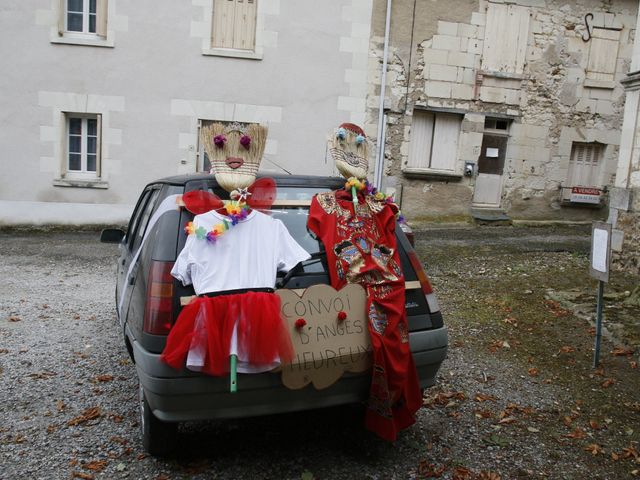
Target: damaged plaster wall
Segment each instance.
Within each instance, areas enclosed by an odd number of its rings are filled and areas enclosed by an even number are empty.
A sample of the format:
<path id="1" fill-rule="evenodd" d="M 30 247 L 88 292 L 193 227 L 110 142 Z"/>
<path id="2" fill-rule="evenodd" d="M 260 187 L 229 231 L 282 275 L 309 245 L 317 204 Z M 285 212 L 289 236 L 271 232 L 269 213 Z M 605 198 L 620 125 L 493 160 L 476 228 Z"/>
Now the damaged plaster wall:
<path id="1" fill-rule="evenodd" d="M 477 163 L 482 143 L 485 116 L 511 119 L 502 182 L 501 207 L 514 219 L 586 220 L 605 216 L 605 209 L 569 207 L 562 203 L 562 187 L 566 185 L 573 142 L 600 142 L 603 146 L 598 180 L 602 186 L 613 185 L 624 104 L 624 91 L 618 82 L 629 70 L 638 4 L 633 0 L 595 1 L 516 0 L 508 3 L 528 8 L 529 18 L 522 74 L 494 74 L 482 71 L 488 1 L 459 1 L 453 10 L 448 1 L 418 2 L 411 0 L 395 0 L 393 4 L 385 106 L 387 116 L 385 171 L 402 189 L 402 208 L 409 220 L 458 219 L 469 216 L 476 180 L 463 175 L 465 162 Z M 417 109 L 458 113 L 462 119 L 455 168 L 448 175 L 406 172 L 410 151 L 412 117 Z M 590 43 L 582 40 L 587 34 L 584 16 L 593 13 L 588 25 L 600 32 L 614 31 L 619 39 L 614 81 L 600 83 L 586 78 Z M 367 103 L 367 130 L 370 135 L 376 131 L 383 47 L 385 0 L 375 0 L 370 61 L 370 88 Z"/>

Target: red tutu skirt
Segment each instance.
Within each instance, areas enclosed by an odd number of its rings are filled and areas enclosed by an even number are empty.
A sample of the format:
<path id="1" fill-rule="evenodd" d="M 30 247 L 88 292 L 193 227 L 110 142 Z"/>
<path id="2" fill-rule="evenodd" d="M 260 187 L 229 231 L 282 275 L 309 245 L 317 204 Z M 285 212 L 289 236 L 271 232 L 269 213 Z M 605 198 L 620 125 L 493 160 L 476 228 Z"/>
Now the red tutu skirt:
<path id="1" fill-rule="evenodd" d="M 229 355 L 236 349 L 239 362 L 258 368 L 290 363 L 293 357 L 293 348 L 286 323 L 280 313 L 280 299 L 275 293 L 257 292 L 249 292 L 226 295 L 197 297 L 184 307 L 168 336 L 165 348 L 160 359 L 175 369 L 183 369 L 189 352 L 198 352 L 201 363 L 200 371 L 215 376 L 222 376 L 229 373 Z"/>

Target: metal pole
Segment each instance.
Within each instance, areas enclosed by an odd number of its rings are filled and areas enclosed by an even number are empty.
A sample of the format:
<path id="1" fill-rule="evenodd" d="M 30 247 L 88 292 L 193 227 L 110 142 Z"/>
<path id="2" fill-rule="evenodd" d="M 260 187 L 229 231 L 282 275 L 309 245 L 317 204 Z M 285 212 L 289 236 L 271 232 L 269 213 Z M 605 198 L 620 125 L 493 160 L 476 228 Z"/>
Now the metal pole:
<path id="1" fill-rule="evenodd" d="M 602 321 L 603 305 L 604 283 L 603 281 L 599 281 L 598 284 L 597 304 L 596 327 L 595 350 L 594 353 L 594 368 L 597 368 L 599 365 L 600 349 L 602 332 Z"/>
<path id="2" fill-rule="evenodd" d="M 381 80 L 378 125 L 377 154 L 374 175 L 374 184 L 378 189 L 382 190 L 382 175 L 384 160 L 384 134 L 383 130 L 384 114 L 384 105 L 386 86 L 386 81 L 388 58 L 389 41 L 391 14 L 392 4 L 392 0 L 387 0 L 387 6 L 385 24 L 385 31 L 383 57 L 383 63 L 381 75 Z"/>

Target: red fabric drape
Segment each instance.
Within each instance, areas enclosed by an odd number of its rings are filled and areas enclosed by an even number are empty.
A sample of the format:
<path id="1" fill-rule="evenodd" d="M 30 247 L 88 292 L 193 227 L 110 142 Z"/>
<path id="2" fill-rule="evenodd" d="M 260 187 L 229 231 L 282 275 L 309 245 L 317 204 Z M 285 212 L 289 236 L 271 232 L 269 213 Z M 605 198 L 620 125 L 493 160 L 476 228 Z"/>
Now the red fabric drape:
<path id="1" fill-rule="evenodd" d="M 369 195 L 359 195 L 356 208 L 349 193 L 341 190 L 317 195 L 312 201 L 308 223 L 309 229 L 317 235 L 325 246 L 332 286 L 338 290 L 348 283 L 360 283 L 367 292 L 367 316 L 373 351 L 372 381 L 365 422 L 368 429 L 387 440 L 394 441 L 399 431 L 415 423 L 415 413 L 422 405 L 422 398 L 414 362 L 410 351 L 405 306 L 404 276 L 401 270 L 395 235 L 395 216 L 390 206 L 376 201 Z"/>

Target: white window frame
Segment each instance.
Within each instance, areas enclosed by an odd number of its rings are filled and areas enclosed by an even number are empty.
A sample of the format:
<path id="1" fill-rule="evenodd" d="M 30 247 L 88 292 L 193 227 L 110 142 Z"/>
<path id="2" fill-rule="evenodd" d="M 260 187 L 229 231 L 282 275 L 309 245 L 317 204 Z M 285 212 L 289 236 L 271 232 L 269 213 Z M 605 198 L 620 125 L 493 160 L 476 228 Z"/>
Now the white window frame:
<path id="1" fill-rule="evenodd" d="M 109 29 L 111 21 L 111 13 L 114 8 L 114 4 L 116 0 L 96 0 L 96 32 L 89 32 L 89 6 L 90 0 L 83 0 L 83 27 L 82 31 L 72 31 L 68 30 L 68 0 L 54 0 L 55 4 L 54 10 L 58 25 L 57 30 L 52 36 L 51 42 L 56 43 L 103 47 L 114 47 L 114 31 Z"/>
<path id="2" fill-rule="evenodd" d="M 214 31 L 215 23 L 214 19 L 216 2 L 228 1 L 230 0 L 211 0 L 205 11 L 207 26 L 208 37 L 206 40 L 207 45 L 202 51 L 203 55 L 207 55 L 240 58 L 256 60 L 261 60 L 263 56 L 264 5 L 265 2 L 270 0 L 252 0 L 256 5 L 256 14 L 253 41 L 253 48 L 249 49 L 245 49 L 216 46 L 214 44 Z"/>
<path id="3" fill-rule="evenodd" d="M 459 169 L 458 152 L 460 141 L 461 127 L 463 116 L 456 113 L 443 112 L 426 110 L 415 110 L 413 116 L 409 154 L 406 164 L 402 168 L 403 172 L 411 174 L 423 174 L 449 176 L 461 176 Z M 446 129 L 447 122 L 449 125 L 456 124 L 455 131 L 447 132 L 447 142 L 435 141 L 439 130 Z M 425 137 L 420 137 L 417 130 L 421 122 L 426 122 Z M 438 162 L 434 161 L 434 155 L 438 157 Z M 441 156 L 448 156 L 443 161 Z"/>
<path id="4" fill-rule="evenodd" d="M 524 6 L 488 3 L 486 12 L 487 18 L 481 65 L 482 71 L 487 74 L 495 74 L 507 76 L 519 77 L 523 75 L 527 49 L 530 21 L 530 9 Z"/>
<path id="5" fill-rule="evenodd" d="M 100 114 L 95 114 L 75 113 L 67 112 L 65 115 L 65 129 L 64 156 L 63 154 L 64 161 L 63 170 L 65 179 L 90 180 L 100 180 L 101 176 L 101 171 L 102 119 Z M 70 165 L 70 140 L 71 135 L 70 128 L 71 119 L 81 119 L 81 166 L 80 170 L 71 170 Z M 96 120 L 96 170 L 92 171 L 87 169 L 88 157 L 87 147 L 88 141 L 88 120 Z"/>
<path id="6" fill-rule="evenodd" d="M 82 29 L 79 31 L 69 29 L 68 19 L 70 11 L 68 6 L 69 4 L 69 0 L 65 0 L 64 21 L 64 32 L 70 34 L 75 34 L 96 35 L 98 26 L 98 0 L 95 0 L 96 10 L 93 14 L 90 11 L 91 0 L 81 0 L 83 9 L 81 12 L 73 11 L 73 13 L 80 13 L 82 16 Z M 94 31 L 90 31 L 90 19 L 91 15 L 95 16 Z"/>

